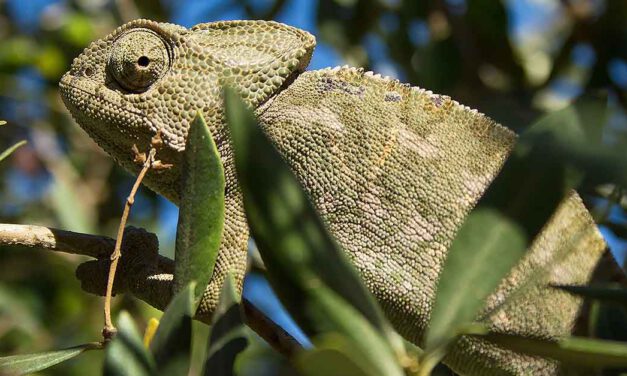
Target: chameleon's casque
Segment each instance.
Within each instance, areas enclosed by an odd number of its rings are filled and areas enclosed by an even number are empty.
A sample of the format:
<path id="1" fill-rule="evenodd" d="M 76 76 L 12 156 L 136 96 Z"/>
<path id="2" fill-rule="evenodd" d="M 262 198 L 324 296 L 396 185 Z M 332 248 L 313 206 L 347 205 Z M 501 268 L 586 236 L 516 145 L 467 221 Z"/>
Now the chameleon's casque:
<path id="1" fill-rule="evenodd" d="M 177 203 L 179 167 L 189 124 L 198 110 L 203 112 L 222 157 L 226 176 L 226 222 L 222 245 L 213 278 L 202 301 L 199 314 L 209 315 L 215 307 L 226 271 L 234 270 L 241 285 L 245 266 L 248 234 L 224 119 L 221 86 L 227 82 L 237 87 L 251 107 L 255 108 L 261 126 L 292 168 L 335 237 L 343 247 L 399 332 L 419 345 L 429 319 L 435 288 L 446 253 L 459 226 L 498 172 L 515 142 L 515 134 L 484 116 L 445 97 L 355 68 L 347 67 L 304 72 L 316 42 L 307 32 L 274 22 L 238 21 L 202 24 L 189 28 L 138 19 L 121 27 L 108 36 L 91 44 L 75 61 L 60 83 L 62 98 L 75 119 L 97 143 L 127 169 L 136 173 L 132 144 L 145 151 L 153 135 L 161 131 L 165 146 L 158 158 L 175 166 L 171 169 L 148 174 L 147 185 Z M 488 300 L 486 310 L 497 305 L 523 284 L 531 283 L 525 292 L 484 320 L 493 330 L 552 338 L 570 334 L 580 306 L 579 299 L 547 287 L 548 283 L 581 284 L 588 280 L 605 245 L 577 194 L 573 192 L 562 204 L 526 256 Z M 557 374 L 560 368 L 556 362 L 512 353 L 476 339 L 462 338 L 445 362 L 461 374 L 486 375 L 517 374 Z M 529 278 L 532 272 L 551 264 L 551 269 L 541 278 Z M 152 303 L 162 308 L 166 299 L 152 299 Z M 151 297 L 150 284 L 146 282 L 144 297 Z M 159 277 L 170 282 L 170 275 Z M 555 256 L 567 251 L 569 256 Z"/>

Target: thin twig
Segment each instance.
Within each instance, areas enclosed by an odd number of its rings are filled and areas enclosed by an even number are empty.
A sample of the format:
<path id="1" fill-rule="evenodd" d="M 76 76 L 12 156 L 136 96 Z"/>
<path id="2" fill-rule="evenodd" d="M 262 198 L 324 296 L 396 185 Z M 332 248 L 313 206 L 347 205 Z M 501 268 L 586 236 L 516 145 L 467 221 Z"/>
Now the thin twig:
<path id="1" fill-rule="evenodd" d="M 0 162 L 11 154 L 17 149 L 22 146 L 26 144 L 28 142 L 25 140 L 23 140 L 16 143 L 4 151 L 0 154 Z"/>
<path id="2" fill-rule="evenodd" d="M 151 148 L 140 172 L 135 182 L 127 199 L 118 230 L 115 247 L 111 257 L 111 262 L 108 276 L 107 287 L 105 298 L 104 311 L 105 324 L 102 333 L 105 341 L 111 339 L 117 331 L 112 322 L 111 317 L 111 301 L 115 276 L 121 252 L 121 246 L 126 225 L 131 208 L 134 202 L 134 198 L 141 182 L 152 165 L 157 149 Z"/>

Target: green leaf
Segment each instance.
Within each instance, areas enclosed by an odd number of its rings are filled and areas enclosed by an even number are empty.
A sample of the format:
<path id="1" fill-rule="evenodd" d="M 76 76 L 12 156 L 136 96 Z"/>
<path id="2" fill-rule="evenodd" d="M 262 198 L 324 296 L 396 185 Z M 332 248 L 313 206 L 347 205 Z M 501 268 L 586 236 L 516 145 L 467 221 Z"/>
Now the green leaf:
<path id="1" fill-rule="evenodd" d="M 627 306 L 627 289 L 619 285 L 582 286 L 570 285 L 554 285 L 553 287 L 581 297 Z"/>
<path id="2" fill-rule="evenodd" d="M 458 233 L 445 264 L 438 286 L 436 302 L 433 310 L 431 324 L 428 330 L 427 347 L 438 346 L 437 340 L 446 339 L 455 334 L 454 329 L 461 322 L 473 320 L 477 312 L 483 304 L 485 296 L 491 292 L 502 278 L 523 255 L 527 245 L 524 232 L 517 224 L 496 210 L 488 208 L 481 208 L 471 213 Z"/>
<path id="3" fill-rule="evenodd" d="M 627 367 L 627 344 L 622 342 L 601 340 L 587 338 L 573 337 L 557 340 L 549 340 L 526 337 L 511 334 L 491 333 L 486 330 L 475 330 L 475 334 L 469 334 L 484 339 L 500 346 L 517 352 L 554 359 L 569 364 L 593 367 Z"/>
<path id="4" fill-rule="evenodd" d="M 130 315 L 126 312 L 121 312 L 118 319 L 118 332 L 112 342 L 107 346 L 105 357 L 103 375 L 108 376 L 146 376 L 156 374 L 155 362 L 153 357 L 144 346 L 141 337 L 134 324 Z"/>
<path id="5" fill-rule="evenodd" d="M 7 122 L 3 120 L 0 120 L 0 126 L 3 126 L 7 124 Z"/>
<path id="6" fill-rule="evenodd" d="M 17 149 L 22 146 L 26 144 L 28 142 L 25 140 L 23 140 L 16 143 L 1 153 L 0 154 L 0 161 L 4 160 L 7 157 L 11 154 Z"/>
<path id="7" fill-rule="evenodd" d="M 327 334 L 317 339 L 315 348 L 311 350 L 303 352 L 296 357 L 296 365 L 301 374 L 305 376 L 342 376 L 346 375 L 361 376 L 377 376 L 376 370 L 364 367 L 367 363 L 362 354 L 356 351 L 353 347 L 351 342 L 341 335 L 333 334 Z"/>
<path id="8" fill-rule="evenodd" d="M 228 89 L 224 92 L 227 118 L 235 151 L 236 170 L 243 194 L 246 213 L 252 234 L 268 269 L 271 282 L 288 309 L 307 333 L 312 334 L 319 332 L 318 325 L 307 319 L 303 309 L 306 298 L 302 293 L 305 287 L 321 281 L 335 291 L 345 300 L 355 307 L 369 322 L 382 332 L 388 331 L 389 326 L 374 299 L 362 283 L 358 275 L 325 227 L 293 173 L 257 124 L 253 115 L 233 90 Z"/>
<path id="9" fill-rule="evenodd" d="M 192 333 L 191 329 L 192 325 L 192 319 L 195 311 L 194 298 L 195 283 L 191 282 L 186 288 L 175 295 L 165 311 L 160 321 L 159 326 L 151 342 L 150 347 L 158 368 L 162 369 L 173 363 L 179 364 L 186 373 L 190 363 Z"/>
<path id="10" fill-rule="evenodd" d="M 174 284 L 175 292 L 181 291 L 192 281 L 197 281 L 195 294 L 196 300 L 200 299 L 212 276 L 220 245 L 223 231 L 225 211 L 224 206 L 224 196 L 225 182 L 223 168 L 218 151 L 207 126 L 200 112 L 191 124 L 184 154 L 181 177 L 182 188 L 181 192 L 179 216 L 176 239 Z"/>
<path id="11" fill-rule="evenodd" d="M 62 350 L 58 350 L 40 353 L 19 355 L 0 357 L 0 374 L 15 375 L 24 375 L 40 371 L 48 368 L 77 356 L 88 350 L 101 349 L 100 343 L 89 343 Z"/>
<path id="12" fill-rule="evenodd" d="M 213 318 L 213 324 L 208 347 L 207 357 L 204 368 L 204 374 L 207 376 L 226 376 L 234 375 L 234 366 L 236 358 L 239 354 L 247 348 L 249 341 L 247 328 L 242 320 L 240 308 L 240 298 L 235 286 L 234 279 L 230 273 L 227 277 L 223 286 L 219 303 Z"/>
<path id="13" fill-rule="evenodd" d="M 581 112 L 586 114 L 580 117 L 576 107 L 552 113 L 542 118 L 525 132 L 500 174 L 486 192 L 460 229 L 450 248 L 440 276 L 430 323 L 426 335 L 426 347 L 431 350 L 450 342 L 458 333 L 458 328 L 473 321 L 489 295 L 522 257 L 532 241 L 539 233 L 570 190 L 580 184 L 589 171 L 584 163 L 574 163 L 573 159 L 576 154 L 581 161 L 585 154 L 579 146 L 584 145 L 589 138 L 599 138 L 595 129 L 581 123 L 580 118 L 590 120 L 590 106 L 586 101 Z"/>
<path id="14" fill-rule="evenodd" d="M 242 376 L 263 376 L 286 375 L 292 375 L 297 374 L 292 365 L 290 360 L 285 356 L 281 354 L 271 347 L 260 337 L 256 333 L 251 332 L 249 338 L 249 343 L 246 349 L 238 355 L 238 359 L 235 365 L 235 374 Z"/>
<path id="15" fill-rule="evenodd" d="M 350 342 L 344 346 L 338 346 L 335 350 L 342 350 L 347 357 L 354 359 L 359 359 L 359 365 L 368 371 L 368 374 L 377 375 L 403 375 L 401 368 L 396 360 L 394 352 L 383 336 L 352 306 L 333 291 L 323 285 L 312 284 L 304 289 L 303 293 L 307 298 L 304 303 L 309 316 L 321 329 L 321 335 L 312 338 L 316 344 L 319 339 L 324 342 L 325 336 L 335 332 Z"/>
<path id="16" fill-rule="evenodd" d="M 288 310 L 306 333 L 315 338 L 319 334 L 335 332 L 344 336 L 367 361 L 366 367 L 382 375 L 401 375 L 402 371 L 396 361 L 391 346 L 396 339 L 374 299 L 363 285 L 356 271 L 352 268 L 345 255 L 328 232 L 293 173 L 258 126 L 253 116 L 234 91 L 227 89 L 225 93 L 226 116 L 231 130 L 231 137 L 235 152 L 236 168 L 244 199 L 244 205 L 251 231 L 267 268 L 269 280 Z"/>

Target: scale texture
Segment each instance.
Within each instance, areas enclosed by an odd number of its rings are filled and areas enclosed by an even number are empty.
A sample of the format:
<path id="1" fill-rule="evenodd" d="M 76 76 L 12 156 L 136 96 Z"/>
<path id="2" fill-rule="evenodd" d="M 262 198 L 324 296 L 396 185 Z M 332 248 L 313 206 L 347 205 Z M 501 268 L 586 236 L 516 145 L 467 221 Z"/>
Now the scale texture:
<path id="1" fill-rule="evenodd" d="M 346 67 L 304 72 L 316 42 L 308 32 L 270 21 L 232 21 L 196 25 L 192 29 L 140 19 L 122 26 L 108 36 L 91 44 L 75 61 L 60 83 L 62 98 L 75 119 L 99 145 L 128 170 L 136 174 L 139 167 L 133 160 L 132 144 L 146 151 L 153 135 L 160 131 L 165 142 L 158 159 L 174 165 L 170 170 L 150 171 L 145 184 L 174 202 L 179 202 L 178 183 L 187 130 L 198 109 L 203 113 L 222 158 L 226 176 L 226 220 L 223 240 L 213 277 L 198 312 L 207 318 L 215 309 L 225 274 L 232 269 L 241 288 L 245 268 L 248 232 L 235 173 L 220 91 L 225 82 L 237 87 L 257 115 L 263 129 L 292 168 L 321 215 L 400 334 L 420 345 L 428 321 L 443 260 L 459 226 L 499 171 L 515 143 L 516 135 L 487 117 L 448 98 L 358 69 Z M 546 287 L 549 283 L 586 284 L 606 246 L 577 194 L 573 191 L 558 209 L 523 260 L 488 299 L 482 319 L 497 331 L 553 338 L 570 334 L 582 302 L 575 297 Z M 561 373 L 558 363 L 513 353 L 476 339 L 462 338 L 445 361 L 458 373 L 473 375 L 549 375 Z M 172 275 L 162 274 L 131 282 L 142 298 L 161 308 L 168 301 Z M 83 268 L 84 287 L 103 274 Z M 500 304 L 513 293 L 515 297 L 505 305 Z M 520 286 L 525 286 L 524 293 L 515 293 Z"/>

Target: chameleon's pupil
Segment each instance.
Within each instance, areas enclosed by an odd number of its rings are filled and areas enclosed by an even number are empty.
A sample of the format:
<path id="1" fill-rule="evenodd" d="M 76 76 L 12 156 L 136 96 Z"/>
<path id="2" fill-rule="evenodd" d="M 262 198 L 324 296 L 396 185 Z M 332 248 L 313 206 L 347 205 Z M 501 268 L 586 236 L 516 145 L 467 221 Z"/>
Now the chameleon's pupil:
<path id="1" fill-rule="evenodd" d="M 149 65 L 150 61 L 150 59 L 146 56 L 142 56 L 137 60 L 137 64 L 142 67 L 146 67 Z"/>

